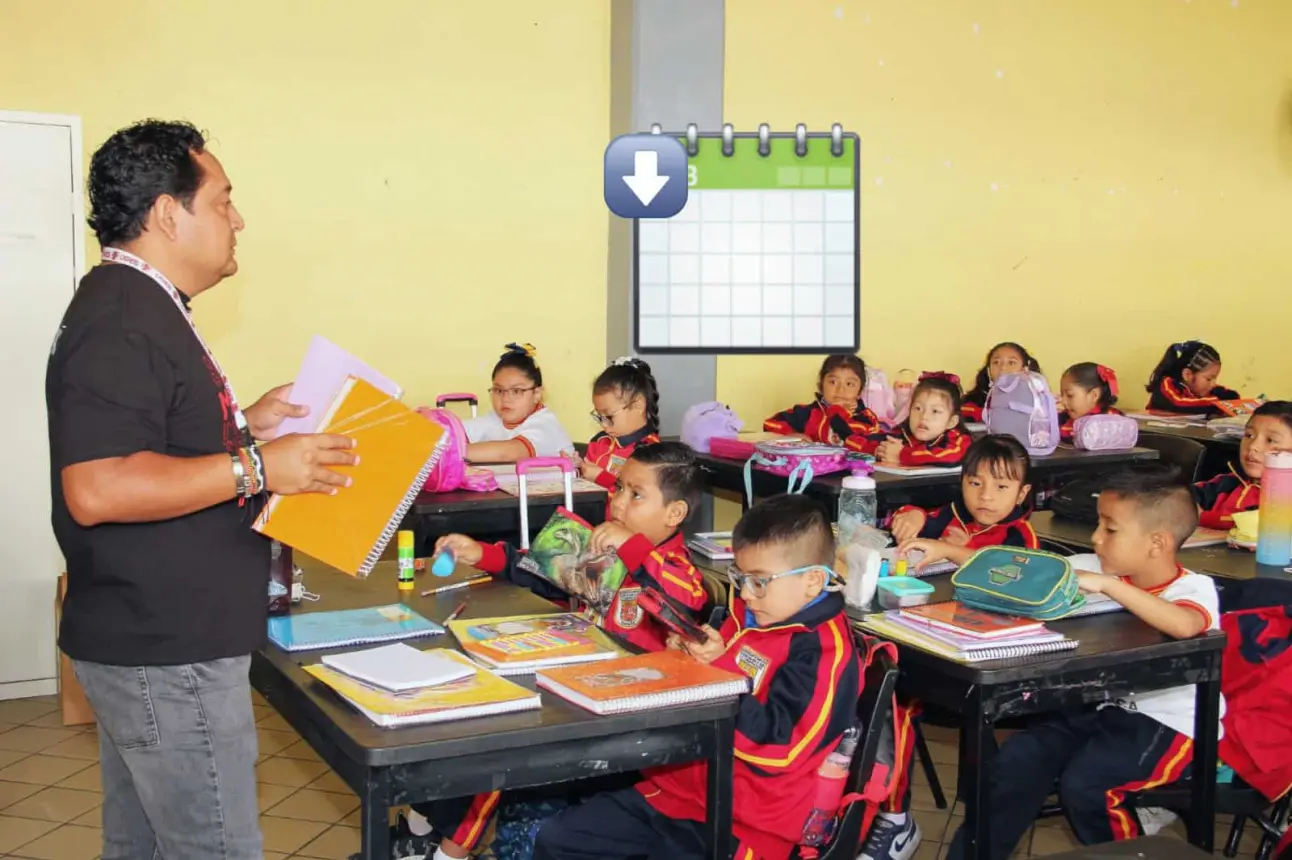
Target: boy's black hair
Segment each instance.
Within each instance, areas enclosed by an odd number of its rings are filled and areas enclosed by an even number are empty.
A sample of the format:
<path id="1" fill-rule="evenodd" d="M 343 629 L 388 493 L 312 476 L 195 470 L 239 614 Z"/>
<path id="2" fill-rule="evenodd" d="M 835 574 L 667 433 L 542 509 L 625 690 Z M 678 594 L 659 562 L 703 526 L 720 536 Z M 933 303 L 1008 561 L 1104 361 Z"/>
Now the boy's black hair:
<path id="1" fill-rule="evenodd" d="M 1112 495 L 1135 504 L 1138 518 L 1142 526 L 1149 531 L 1164 529 L 1174 536 L 1176 551 L 1192 535 L 1199 523 L 1197 507 L 1189 485 L 1183 481 L 1182 470 L 1175 465 L 1163 463 L 1138 463 L 1125 468 L 1109 476 L 1104 483 L 1101 493 Z"/>
<path id="2" fill-rule="evenodd" d="M 537 351 L 532 344 L 509 343 L 505 346 L 506 350 L 495 364 L 491 376 L 496 376 L 501 369 L 508 368 L 513 368 L 525 375 L 537 387 L 543 387 L 542 373 L 535 359 Z"/>
<path id="3" fill-rule="evenodd" d="M 1021 345 L 1015 342 L 1001 342 L 992 347 L 988 352 L 982 366 L 976 375 L 974 388 L 966 395 L 965 399 L 974 402 L 981 402 L 991 387 L 989 369 L 992 355 L 1000 349 L 1007 348 L 1017 351 L 1023 359 L 1024 370 L 1040 373 L 1041 369 L 1038 361 Z"/>
<path id="4" fill-rule="evenodd" d="M 938 376 L 924 375 L 912 390 L 911 399 L 912 404 L 921 392 L 935 392 L 947 397 L 950 403 L 952 414 L 958 416 L 961 409 L 963 396 L 960 386 L 945 375 Z M 910 430 L 909 417 L 906 424 L 908 430 Z"/>
<path id="5" fill-rule="evenodd" d="M 985 469 L 990 476 L 999 479 L 1017 480 L 1023 485 L 1030 485 L 1030 457 L 1022 444 L 1013 436 L 1002 434 L 993 434 L 980 437 L 971 444 L 962 463 L 962 476 L 975 476 Z"/>
<path id="6" fill-rule="evenodd" d="M 817 395 L 819 399 L 822 395 L 822 388 L 824 380 L 830 372 L 841 369 L 850 370 L 858 376 L 861 388 L 864 392 L 866 384 L 866 368 L 864 362 L 859 356 L 852 354 L 834 354 L 826 357 L 821 366 L 818 374 Z"/>
<path id="7" fill-rule="evenodd" d="M 1071 378 L 1077 385 L 1086 390 L 1100 390 L 1098 404 L 1106 408 L 1115 405 L 1117 401 L 1117 395 L 1113 393 L 1111 382 L 1105 378 L 1105 373 L 1112 373 L 1108 369 L 1094 362 L 1081 362 L 1070 366 L 1062 376 Z"/>
<path id="8" fill-rule="evenodd" d="M 1212 364 L 1221 362 L 1221 357 L 1215 348 L 1203 342 L 1194 340 L 1173 344 L 1167 348 L 1161 359 L 1151 374 L 1146 390 L 1153 393 L 1165 377 L 1175 380 L 1181 380 L 1186 369 L 1196 373 L 1204 370 Z"/>
<path id="9" fill-rule="evenodd" d="M 1292 431 L 1292 401 L 1268 401 L 1252 412 L 1251 418 L 1258 417 L 1271 417 L 1280 420 L 1288 429 Z"/>
<path id="10" fill-rule="evenodd" d="M 594 395 L 614 391 L 628 403 L 639 396 L 644 397 L 646 410 L 646 425 L 649 433 L 658 433 L 660 428 L 658 387 L 649 364 L 637 357 L 618 359 L 602 371 L 595 381 L 593 387 Z"/>
<path id="11" fill-rule="evenodd" d="M 791 562 L 795 568 L 815 565 L 834 566 L 835 541 L 829 516 L 817 501 L 800 494 L 781 494 L 761 501 L 746 512 L 734 528 L 732 542 L 733 550 L 737 552 L 747 547 L 774 544 L 792 545 L 796 548 Z"/>
<path id="12" fill-rule="evenodd" d="M 684 443 L 673 441 L 663 441 L 656 443 L 637 447 L 629 458 L 643 465 L 651 467 L 665 502 L 684 501 L 688 509 L 688 519 L 698 510 L 703 490 L 703 471 L 693 450 Z"/>

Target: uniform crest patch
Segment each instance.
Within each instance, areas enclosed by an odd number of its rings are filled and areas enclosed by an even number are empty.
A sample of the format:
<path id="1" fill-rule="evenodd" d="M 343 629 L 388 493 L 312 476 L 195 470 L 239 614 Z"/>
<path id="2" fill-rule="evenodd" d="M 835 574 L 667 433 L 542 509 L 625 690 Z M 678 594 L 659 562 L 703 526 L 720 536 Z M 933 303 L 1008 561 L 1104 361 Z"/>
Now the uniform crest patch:
<path id="1" fill-rule="evenodd" d="M 642 590 L 641 587 L 621 587 L 617 593 L 617 601 L 615 611 L 615 622 L 618 627 L 627 630 L 634 629 L 641 623 L 643 611 L 639 605 L 638 600 Z"/>
<path id="2" fill-rule="evenodd" d="M 770 664 L 770 659 L 747 645 L 741 648 L 736 657 L 735 662 L 737 667 L 752 679 L 752 691 L 757 691 Z"/>
<path id="3" fill-rule="evenodd" d="M 611 456 L 609 460 L 608 467 L 609 471 L 617 474 L 625 464 L 627 458 L 616 456 Z"/>

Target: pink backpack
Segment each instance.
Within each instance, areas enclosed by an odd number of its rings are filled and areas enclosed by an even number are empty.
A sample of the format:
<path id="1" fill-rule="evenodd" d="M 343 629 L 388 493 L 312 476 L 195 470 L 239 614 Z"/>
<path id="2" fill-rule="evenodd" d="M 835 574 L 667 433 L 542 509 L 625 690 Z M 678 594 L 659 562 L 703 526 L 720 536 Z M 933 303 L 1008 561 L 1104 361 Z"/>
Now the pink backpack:
<path id="1" fill-rule="evenodd" d="M 428 477 L 423 488 L 425 492 L 442 493 L 462 489 L 478 492 L 486 492 L 498 489 L 497 480 L 491 472 L 481 469 L 468 469 L 466 462 L 467 433 L 460 419 L 448 409 L 422 407 L 417 410 L 423 417 L 444 427 L 449 440 L 442 455 Z"/>
<path id="2" fill-rule="evenodd" d="M 994 382 L 989 390 L 983 412 L 983 419 L 989 433 L 1014 436 L 1026 449 L 1030 456 L 1044 456 L 1055 452 L 1060 440 L 1057 404 L 1044 377 L 1038 373 L 1026 371 L 1020 373 L 1003 375 Z"/>
<path id="3" fill-rule="evenodd" d="M 788 478 L 787 494 L 802 493 L 815 477 L 846 470 L 850 467 L 848 452 L 842 448 L 793 438 L 756 442 L 754 453 L 746 463 L 744 468 L 747 497 L 752 505 L 752 468 Z"/>
<path id="4" fill-rule="evenodd" d="M 864 404 L 883 424 L 890 426 L 896 421 L 897 407 L 893 388 L 890 384 L 884 371 L 878 367 L 866 366 L 866 378 L 862 398 Z"/>
<path id="5" fill-rule="evenodd" d="M 1078 418 L 1073 425 L 1073 446 L 1082 450 L 1117 450 L 1134 448 L 1138 440 L 1138 422 L 1128 416 L 1111 414 L 1093 414 Z"/>

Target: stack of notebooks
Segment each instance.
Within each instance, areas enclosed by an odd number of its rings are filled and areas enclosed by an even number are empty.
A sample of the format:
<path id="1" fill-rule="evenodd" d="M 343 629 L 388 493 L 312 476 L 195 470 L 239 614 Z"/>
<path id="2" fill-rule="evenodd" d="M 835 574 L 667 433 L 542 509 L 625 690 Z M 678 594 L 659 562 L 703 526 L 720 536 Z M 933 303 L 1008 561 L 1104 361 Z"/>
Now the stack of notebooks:
<path id="1" fill-rule="evenodd" d="M 869 616 L 862 622 L 865 628 L 885 638 L 907 644 L 961 662 L 972 663 L 1074 650 L 1080 642 L 1048 629 L 1043 622 L 994 614 L 966 607 L 954 601 L 940 603 L 903 608 Z"/>
<path id="2" fill-rule="evenodd" d="M 460 653 L 446 649 L 422 651 L 401 642 L 378 648 L 323 657 L 321 663 L 304 667 L 306 672 L 335 691 L 349 704 L 378 726 L 391 727 L 455 720 L 539 708 L 541 704 L 540 695 L 481 668 Z"/>
<path id="3" fill-rule="evenodd" d="M 465 652 L 478 664 L 500 675 L 519 675 L 532 674 L 541 669 L 618 658 L 625 653 L 591 621 L 571 613 L 519 616 L 450 621 L 448 626 Z"/>
<path id="4" fill-rule="evenodd" d="M 687 543 L 688 548 L 694 553 L 702 556 L 712 561 L 722 561 L 734 559 L 734 552 L 732 546 L 732 532 L 705 532 L 695 534 Z"/>

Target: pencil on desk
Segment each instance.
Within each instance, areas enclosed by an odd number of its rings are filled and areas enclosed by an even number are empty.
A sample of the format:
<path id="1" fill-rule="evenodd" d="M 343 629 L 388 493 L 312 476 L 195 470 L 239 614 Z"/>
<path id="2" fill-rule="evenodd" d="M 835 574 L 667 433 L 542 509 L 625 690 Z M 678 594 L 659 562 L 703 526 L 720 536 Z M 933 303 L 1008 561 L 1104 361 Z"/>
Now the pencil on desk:
<path id="1" fill-rule="evenodd" d="M 492 577 L 486 575 L 479 577 L 450 584 L 427 590 L 422 592 L 421 597 L 429 596 L 453 590 L 478 584 L 482 584 L 490 581 Z"/>
<path id="2" fill-rule="evenodd" d="M 445 620 L 443 623 L 446 625 L 458 618 L 467 606 L 467 602 L 461 602 Z"/>

